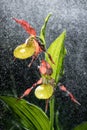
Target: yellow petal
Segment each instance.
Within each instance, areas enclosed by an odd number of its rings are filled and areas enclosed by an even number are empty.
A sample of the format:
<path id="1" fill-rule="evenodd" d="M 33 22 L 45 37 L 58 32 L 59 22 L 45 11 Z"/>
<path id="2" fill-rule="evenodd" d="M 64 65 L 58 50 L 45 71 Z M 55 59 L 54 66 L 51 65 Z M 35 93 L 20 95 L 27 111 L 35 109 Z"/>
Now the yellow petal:
<path id="1" fill-rule="evenodd" d="M 15 49 L 13 53 L 15 57 L 21 59 L 25 59 L 30 57 L 34 54 L 35 50 L 35 46 L 32 44 L 33 45 L 28 45 L 24 43 L 25 44 L 22 44 L 15 48 Z"/>
<path id="2" fill-rule="evenodd" d="M 49 84 L 43 84 L 39 86 L 35 89 L 35 96 L 40 99 L 47 99 L 51 97 L 53 93 L 53 87 Z"/>

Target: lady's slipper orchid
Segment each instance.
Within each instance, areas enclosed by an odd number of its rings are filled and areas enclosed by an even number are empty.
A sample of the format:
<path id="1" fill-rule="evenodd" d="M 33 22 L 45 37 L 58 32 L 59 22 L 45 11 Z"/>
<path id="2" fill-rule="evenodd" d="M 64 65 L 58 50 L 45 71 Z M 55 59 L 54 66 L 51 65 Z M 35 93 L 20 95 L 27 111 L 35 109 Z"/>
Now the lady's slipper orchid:
<path id="1" fill-rule="evenodd" d="M 36 35 L 36 30 L 29 25 L 31 24 L 28 24 L 25 20 L 21 20 L 14 18 L 13 18 L 16 22 L 22 26 L 30 36 L 26 41 L 25 43 L 20 45 L 14 50 L 14 54 L 15 58 L 24 59 L 28 58 L 32 56 L 32 58 L 31 63 L 27 66 L 30 67 L 34 60 L 37 59 L 38 55 L 42 52 L 45 52 L 47 53 L 49 58 L 54 65 L 54 62 L 50 54 L 46 52 L 46 50 L 44 45 L 39 42 Z"/>

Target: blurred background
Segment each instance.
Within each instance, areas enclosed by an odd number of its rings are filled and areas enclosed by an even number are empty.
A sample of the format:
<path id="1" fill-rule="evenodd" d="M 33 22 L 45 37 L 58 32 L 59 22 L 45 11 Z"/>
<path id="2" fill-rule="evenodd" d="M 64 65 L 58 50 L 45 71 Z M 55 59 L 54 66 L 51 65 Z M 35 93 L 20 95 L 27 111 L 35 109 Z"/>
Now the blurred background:
<path id="1" fill-rule="evenodd" d="M 67 50 L 67 55 L 65 59 L 64 67 L 65 69 L 65 73 L 61 81 L 64 85 L 66 85 L 69 91 L 71 91 L 76 98 L 81 104 L 81 106 L 79 106 L 72 102 L 69 97 L 61 92 L 57 89 L 55 93 L 56 98 L 56 102 L 55 111 L 59 109 L 59 118 L 60 122 L 65 130 L 69 130 L 82 122 L 87 121 L 87 1 L 85 0 L 77 0 L 79 1 L 73 0 L 52 0 L 54 1 L 46 0 L 32 0 L 34 1 L 28 0 L 0 0 L 0 85 L 0 95 L 12 95 L 16 97 L 21 95 L 24 91 L 25 89 L 29 87 L 39 79 L 40 75 L 39 75 L 36 62 L 34 62 L 30 69 L 26 66 L 31 60 L 31 58 L 26 60 L 20 60 L 16 59 L 14 63 L 13 51 L 17 45 L 19 45 L 25 41 L 28 37 L 28 35 L 23 28 L 14 21 L 11 19 L 14 17 L 19 19 L 23 19 L 29 22 L 37 31 L 37 35 L 39 35 L 40 31 L 41 28 L 48 13 L 52 12 L 52 15 L 47 25 L 46 38 L 47 44 L 47 48 L 55 38 L 61 34 L 64 29 L 66 29 L 67 35 L 65 42 L 65 46 Z M 11 113 L 9 113 L 9 115 L 7 110 L 1 102 L 0 103 L 1 106 L 0 111 L 0 124 L 1 130 L 8 130 L 8 125 L 11 118 L 12 120 Z M 35 104 L 38 105 L 42 106 L 42 109 L 44 109 L 44 101 L 36 99 L 34 95 L 34 89 L 32 92 L 26 99 Z"/>

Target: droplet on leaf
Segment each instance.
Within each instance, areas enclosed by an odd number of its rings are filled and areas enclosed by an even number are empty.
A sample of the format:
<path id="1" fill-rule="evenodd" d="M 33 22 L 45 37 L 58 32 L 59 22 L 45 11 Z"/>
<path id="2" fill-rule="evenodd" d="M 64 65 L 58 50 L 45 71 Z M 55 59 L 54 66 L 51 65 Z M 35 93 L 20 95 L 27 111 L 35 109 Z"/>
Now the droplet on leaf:
<path id="1" fill-rule="evenodd" d="M 35 89 L 35 96 L 39 99 L 47 99 L 51 97 L 53 93 L 53 87 L 49 84 L 43 84 L 39 86 Z"/>
<path id="2" fill-rule="evenodd" d="M 30 57 L 34 54 L 35 50 L 35 48 L 34 44 L 32 44 L 28 45 L 24 43 L 25 44 L 22 44 L 20 45 L 15 48 L 14 52 L 13 52 L 15 57 L 21 59 L 25 59 Z"/>

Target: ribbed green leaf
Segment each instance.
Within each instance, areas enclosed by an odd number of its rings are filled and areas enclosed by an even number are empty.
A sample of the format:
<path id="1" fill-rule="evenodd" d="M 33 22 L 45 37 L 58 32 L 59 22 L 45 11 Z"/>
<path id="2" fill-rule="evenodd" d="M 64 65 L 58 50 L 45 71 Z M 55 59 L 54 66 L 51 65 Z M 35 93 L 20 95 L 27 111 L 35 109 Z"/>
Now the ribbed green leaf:
<path id="1" fill-rule="evenodd" d="M 52 63 L 46 54 L 46 59 L 50 64 L 52 66 L 53 70 L 52 78 L 54 78 L 56 82 L 57 83 L 60 77 L 63 73 L 64 71 L 63 67 L 63 63 L 66 52 L 66 50 L 64 46 L 64 42 L 66 34 L 66 31 L 65 31 L 57 38 L 56 39 L 56 40 L 52 42 L 52 43 L 48 49 L 47 52 L 50 53 L 51 57 L 52 55 L 53 60 L 55 63 L 56 64 L 52 64 Z"/>
<path id="2" fill-rule="evenodd" d="M 83 122 L 85 123 L 82 123 L 73 129 L 74 130 L 87 130 L 87 122 Z"/>
<path id="3" fill-rule="evenodd" d="M 31 104 L 25 100 L 24 99 L 18 100 L 17 99 L 17 98 L 6 96 L 0 96 L 0 99 L 6 103 L 17 116 L 19 121 L 24 128 L 28 130 L 50 130 L 50 125 L 49 120 L 45 113 L 38 107 L 32 104 Z"/>
<path id="4" fill-rule="evenodd" d="M 47 23 L 51 15 L 51 13 L 49 14 L 48 15 L 45 20 L 40 32 L 40 38 L 41 38 L 44 45 L 46 44 L 45 38 L 46 30 Z"/>

